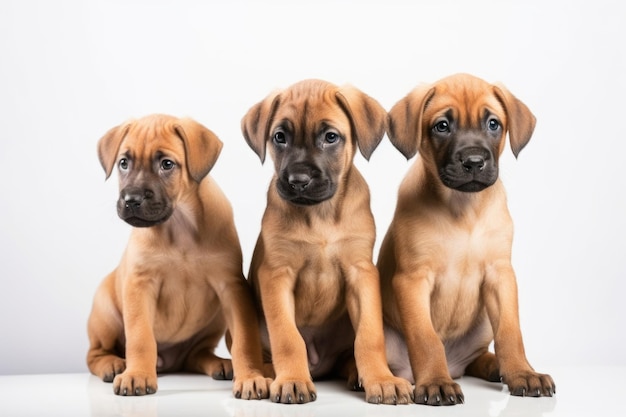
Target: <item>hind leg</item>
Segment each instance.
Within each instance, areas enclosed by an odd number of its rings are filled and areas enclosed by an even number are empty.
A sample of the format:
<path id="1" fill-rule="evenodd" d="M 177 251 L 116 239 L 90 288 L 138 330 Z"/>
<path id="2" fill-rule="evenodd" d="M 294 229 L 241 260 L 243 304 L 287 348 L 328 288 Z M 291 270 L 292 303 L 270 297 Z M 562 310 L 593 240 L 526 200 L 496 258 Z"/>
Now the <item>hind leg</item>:
<path id="1" fill-rule="evenodd" d="M 448 367 L 453 378 L 458 378 L 464 375 L 473 376 L 489 381 L 496 382 L 500 381 L 499 365 L 495 355 L 488 352 L 489 347 L 493 339 L 493 333 L 489 322 L 485 313 L 462 338 L 446 341 L 445 345 Z"/>
<path id="2" fill-rule="evenodd" d="M 358 371 L 354 357 L 353 353 L 351 351 L 350 355 L 346 355 L 346 357 L 339 358 L 336 368 L 335 373 L 342 379 L 346 380 L 348 389 L 355 391 L 365 391 L 359 382 Z"/>
<path id="3" fill-rule="evenodd" d="M 225 330 L 225 325 L 221 322 L 214 321 L 208 327 L 194 343 L 193 348 L 189 351 L 184 367 L 187 371 L 206 374 L 217 380 L 233 380 L 233 369 L 231 360 L 222 358 L 216 355 L 214 351 Z"/>
<path id="4" fill-rule="evenodd" d="M 501 380 L 499 365 L 495 354 L 489 352 L 485 352 L 469 364 L 465 370 L 466 375 L 483 379 L 492 382 L 500 382 Z"/>
<path id="5" fill-rule="evenodd" d="M 96 348 L 90 348 L 87 358 L 88 367 L 91 373 L 99 377 L 105 382 L 113 382 L 116 375 L 123 373 L 126 368 L 125 360 L 119 356 L 103 348 L 94 347 Z"/>
<path id="6" fill-rule="evenodd" d="M 105 382 L 113 382 L 115 376 L 124 372 L 126 368 L 126 362 L 117 348 L 118 344 L 116 333 L 113 328 L 106 328 L 93 326 L 93 322 L 99 320 L 89 319 L 88 333 L 90 342 L 90 346 L 87 355 L 87 364 L 91 373 L 100 378 Z"/>
<path id="7" fill-rule="evenodd" d="M 124 359 L 101 348 L 90 349 L 87 357 L 88 367 L 92 374 L 96 375 L 105 382 L 113 382 L 116 375 L 123 373 L 126 368 L 126 364 Z"/>
<path id="8" fill-rule="evenodd" d="M 99 290 L 95 298 L 91 313 L 88 320 L 88 335 L 90 344 L 87 356 L 87 364 L 91 373 L 99 377 L 105 382 L 113 382 L 116 375 L 123 373 L 126 368 L 126 363 L 123 357 L 123 348 L 120 353 L 120 346 L 124 346 L 121 339 L 123 332 L 121 317 L 106 294 L 103 290 Z"/>
<path id="9" fill-rule="evenodd" d="M 198 349 L 189 356 L 187 369 L 194 372 L 204 373 L 217 380 L 233 380 L 233 370 L 231 360 L 222 358 L 214 354 L 213 348 L 207 347 L 206 348 Z"/>

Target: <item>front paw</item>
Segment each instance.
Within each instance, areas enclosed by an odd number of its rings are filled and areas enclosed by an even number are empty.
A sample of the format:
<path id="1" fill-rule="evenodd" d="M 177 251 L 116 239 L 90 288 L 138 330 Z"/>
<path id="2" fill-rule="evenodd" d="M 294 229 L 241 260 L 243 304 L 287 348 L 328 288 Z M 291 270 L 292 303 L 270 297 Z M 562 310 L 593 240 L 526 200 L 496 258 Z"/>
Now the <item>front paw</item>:
<path id="1" fill-rule="evenodd" d="M 269 397 L 270 387 L 272 380 L 271 378 L 266 378 L 260 374 L 252 374 L 242 378 L 235 376 L 233 379 L 233 394 L 235 398 L 248 400 L 253 399 L 264 399 Z"/>
<path id="2" fill-rule="evenodd" d="M 157 390 L 157 377 L 156 372 L 145 372 L 131 371 L 127 369 L 123 373 L 116 376 L 113 382 L 113 390 L 116 395 L 129 396 L 139 396 L 149 394 L 154 394 Z"/>
<path id="3" fill-rule="evenodd" d="M 435 406 L 460 404 L 464 403 L 464 396 L 459 385 L 450 378 L 438 378 L 422 383 L 416 384 L 414 394 L 414 399 L 415 403 Z"/>
<path id="4" fill-rule="evenodd" d="M 291 404 L 296 403 L 301 404 L 313 401 L 316 399 L 316 393 L 314 385 L 311 379 L 302 380 L 288 379 L 276 379 L 270 386 L 270 400 L 277 403 Z"/>
<path id="5" fill-rule="evenodd" d="M 392 376 L 390 377 L 377 378 L 370 381 L 362 381 L 362 384 L 365 391 L 366 400 L 368 403 L 379 404 L 389 404 L 393 405 L 404 404 L 408 404 L 413 402 L 413 392 L 411 384 L 406 380 L 402 378 Z"/>
<path id="6" fill-rule="evenodd" d="M 520 372 L 513 372 L 503 376 L 502 379 L 503 383 L 507 384 L 511 395 L 518 396 L 522 396 L 539 397 L 543 396 L 552 397 L 556 392 L 555 384 L 550 375 L 537 373 L 532 371 L 522 371 Z"/>

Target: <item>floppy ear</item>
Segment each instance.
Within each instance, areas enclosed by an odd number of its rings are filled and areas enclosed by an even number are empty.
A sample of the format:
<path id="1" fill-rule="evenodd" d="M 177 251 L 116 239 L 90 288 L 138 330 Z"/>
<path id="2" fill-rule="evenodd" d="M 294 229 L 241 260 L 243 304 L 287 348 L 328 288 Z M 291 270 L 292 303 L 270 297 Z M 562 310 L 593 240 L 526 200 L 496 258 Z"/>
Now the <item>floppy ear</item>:
<path id="1" fill-rule="evenodd" d="M 508 91 L 505 87 L 501 86 L 494 86 L 494 91 L 499 100 L 503 103 L 508 120 L 508 133 L 512 151 L 516 158 L 521 150 L 524 148 L 531 138 L 536 123 L 536 119 L 527 106 Z"/>
<path id="2" fill-rule="evenodd" d="M 425 84 L 419 86 L 414 89 L 406 96 L 394 105 L 388 114 L 388 136 L 393 145 L 408 159 L 412 158 L 417 153 L 422 137 L 422 129 L 423 115 L 426 104 L 431 99 L 435 92 L 435 87 Z"/>
<path id="3" fill-rule="evenodd" d="M 173 127 L 176 133 L 182 140 L 185 148 L 187 169 L 191 177 L 198 183 L 207 175 L 214 165 L 221 151 L 223 144 L 213 132 L 199 123 L 191 119 L 180 119 L 175 123 Z"/>
<path id="4" fill-rule="evenodd" d="M 336 93 L 336 97 L 343 109 L 349 117 L 351 123 L 351 127 L 361 153 L 368 161 L 371 155 L 381 141 L 385 133 L 386 127 L 386 112 L 382 106 L 374 99 L 352 86 L 343 86 Z"/>
<path id="5" fill-rule="evenodd" d="M 107 180 L 110 176 L 114 167 L 122 140 L 124 139 L 132 123 L 128 123 L 126 124 L 120 125 L 110 129 L 98 142 L 97 149 L 98 147 L 98 157 L 106 175 Z"/>
<path id="6" fill-rule="evenodd" d="M 280 101 L 280 96 L 278 92 L 275 92 L 266 97 L 264 100 L 251 107 L 241 121 L 241 126 L 242 132 L 247 143 L 259 157 L 263 164 L 266 152 L 266 143 L 269 137 L 269 130 L 271 122 Z"/>

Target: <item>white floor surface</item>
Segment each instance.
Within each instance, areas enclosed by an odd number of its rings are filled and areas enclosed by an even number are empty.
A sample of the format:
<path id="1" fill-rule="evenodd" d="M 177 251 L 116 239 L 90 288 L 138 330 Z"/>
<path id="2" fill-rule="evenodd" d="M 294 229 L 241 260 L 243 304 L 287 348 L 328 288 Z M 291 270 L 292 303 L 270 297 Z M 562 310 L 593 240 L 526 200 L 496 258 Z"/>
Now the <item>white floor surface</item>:
<path id="1" fill-rule="evenodd" d="M 223 416 L 249 417 L 380 416 L 522 416 L 527 417 L 550 416 L 626 416 L 623 398 L 626 387 L 623 377 L 626 367 L 604 368 L 585 367 L 546 369 L 554 378 L 557 386 L 557 395 L 551 398 L 526 398 L 512 397 L 502 385 L 466 377 L 458 380 L 465 394 L 466 404 L 448 407 L 432 407 L 414 404 L 402 406 L 370 405 L 365 402 L 363 393 L 347 391 L 341 381 L 316 382 L 318 398 L 315 402 L 302 405 L 283 405 L 264 400 L 245 401 L 232 398 L 230 382 L 214 381 L 210 377 L 199 375 L 164 375 L 159 377 L 159 391 L 153 395 L 141 397 L 122 397 L 113 395 L 112 386 L 88 374 L 56 374 L 0 376 L 0 417 L 32 416 L 145 416 L 149 417 L 186 416 L 218 417 Z"/>

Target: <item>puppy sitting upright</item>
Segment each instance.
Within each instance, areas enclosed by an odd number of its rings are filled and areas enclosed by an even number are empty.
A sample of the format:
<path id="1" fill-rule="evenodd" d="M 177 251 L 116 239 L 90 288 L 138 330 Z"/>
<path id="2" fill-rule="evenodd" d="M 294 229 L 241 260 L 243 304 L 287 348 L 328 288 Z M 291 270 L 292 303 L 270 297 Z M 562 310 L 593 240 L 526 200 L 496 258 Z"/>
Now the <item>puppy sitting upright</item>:
<path id="1" fill-rule="evenodd" d="M 409 382 L 391 375 L 385 356 L 378 272 L 372 261 L 375 232 L 368 187 L 353 163 L 357 145 L 365 158 L 369 157 L 384 136 L 386 113 L 376 101 L 353 87 L 340 88 L 324 81 L 306 80 L 271 95 L 251 108 L 242 121 L 242 129 L 246 140 L 263 162 L 268 148 L 275 165 L 275 174 L 269 187 L 267 207 L 262 222 L 262 229 L 253 255 L 249 277 L 262 308 L 269 338 L 265 343 L 266 353 L 269 347 L 276 377 L 270 388 L 270 400 L 284 403 L 304 403 L 315 400 L 316 394 L 312 379 L 326 375 L 337 369 L 349 378 L 349 383 L 364 387 L 367 401 L 378 403 L 408 403 L 412 392 Z"/>
<path id="2" fill-rule="evenodd" d="M 504 148 L 507 130 L 515 157 L 530 140 L 536 120 L 527 107 L 507 90 L 469 75 L 454 75 L 433 84 L 418 87 L 390 110 L 388 135 L 392 143 L 408 158 L 419 154 L 400 187 L 396 211 L 390 227 L 381 247 L 378 263 L 381 279 L 385 319 L 395 330 L 386 332 L 387 352 L 392 372 L 415 382 L 415 402 L 433 405 L 463 403 L 461 388 L 451 379 L 467 374 L 491 381 L 504 381 L 513 395 L 550 396 L 556 391 L 551 376 L 536 373 L 526 360 L 519 323 L 516 279 L 511 263 L 513 225 L 507 207 L 504 187 L 498 176 L 498 159 Z M 491 340 L 495 340 L 495 355 L 487 351 Z"/>
<path id="3" fill-rule="evenodd" d="M 153 394 L 157 389 L 157 372 L 182 371 L 205 373 L 219 379 L 236 378 L 232 389 L 236 397 L 261 398 L 268 396 L 268 382 L 262 375 L 262 358 L 257 316 L 250 291 L 242 272 L 242 255 L 230 205 L 218 186 L 208 175 L 220 152 L 222 143 L 211 131 L 193 120 L 160 115 L 153 115 L 120 125 L 108 131 L 98 144 L 99 158 L 108 178 L 116 166 L 119 174 L 120 190 L 117 208 L 120 217 L 134 227 L 126 250 L 118 267 L 105 278 L 97 291 L 88 323 L 89 347 L 87 360 L 90 371 L 107 382 L 113 382 L 114 392 L 121 395 Z M 227 328 L 232 338 L 232 361 L 217 357 L 213 351 Z"/>

